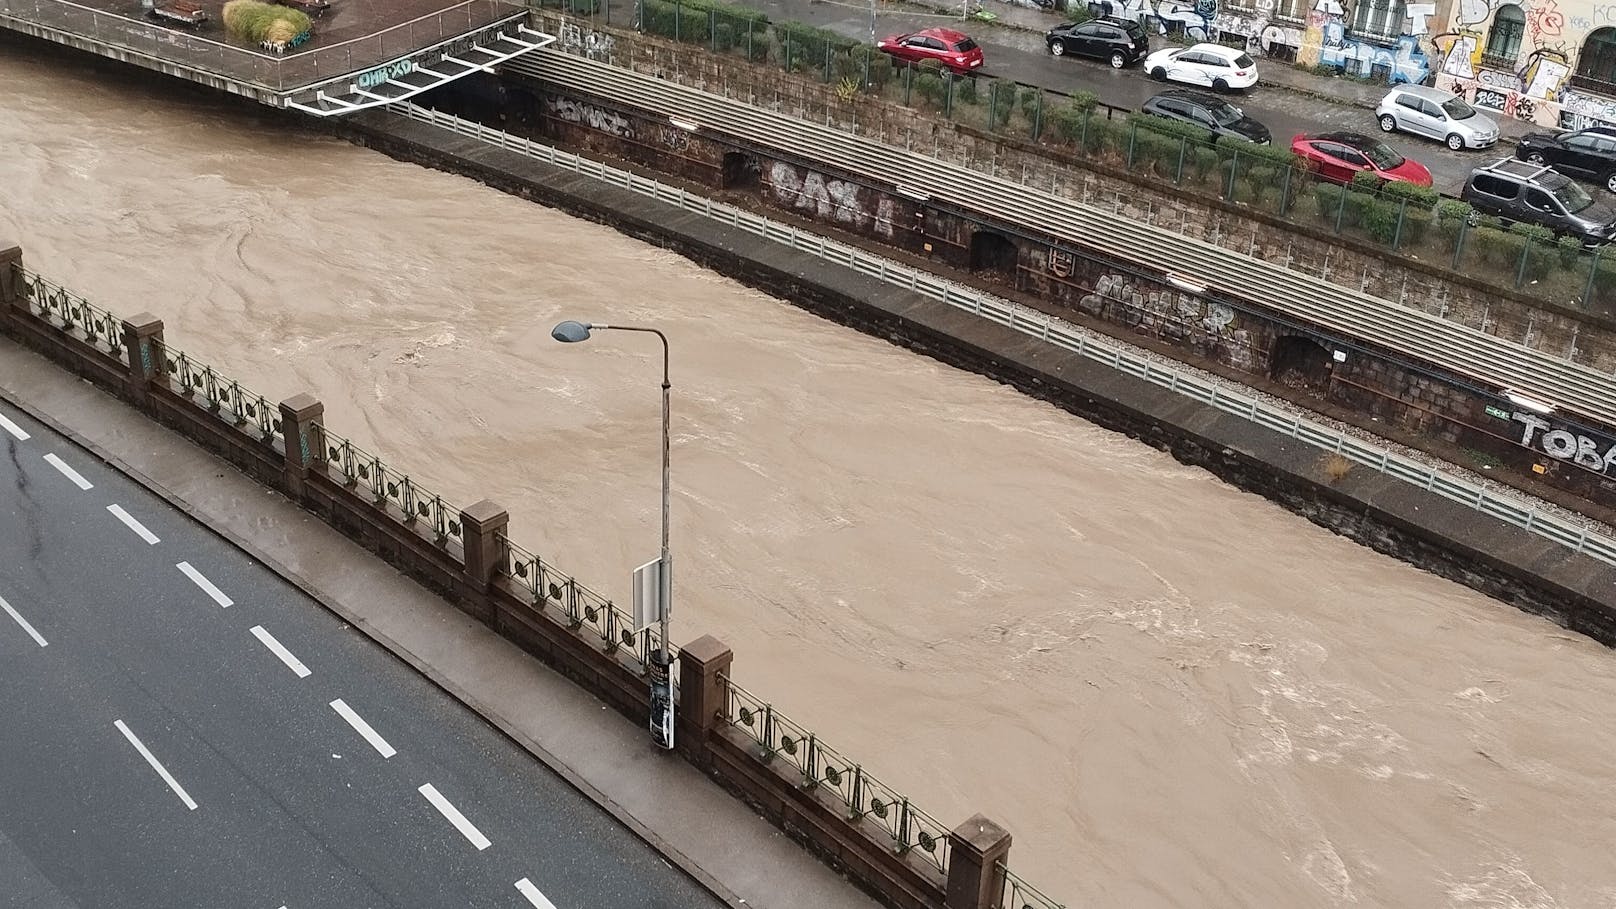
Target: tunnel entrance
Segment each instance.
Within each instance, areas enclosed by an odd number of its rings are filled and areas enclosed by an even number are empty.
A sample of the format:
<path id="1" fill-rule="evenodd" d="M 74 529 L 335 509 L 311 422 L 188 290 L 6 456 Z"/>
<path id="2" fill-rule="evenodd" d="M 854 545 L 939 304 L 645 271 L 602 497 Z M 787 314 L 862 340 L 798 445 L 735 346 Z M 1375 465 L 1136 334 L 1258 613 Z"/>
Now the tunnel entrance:
<path id="1" fill-rule="evenodd" d="M 721 188 L 726 189 L 741 189 L 755 187 L 760 183 L 761 167 L 754 155 L 737 151 L 729 151 L 724 154 L 721 167 Z"/>
<path id="2" fill-rule="evenodd" d="M 1308 337 L 1292 335 L 1279 338 L 1274 346 L 1269 369 L 1269 378 L 1287 387 L 1308 389 L 1324 392 L 1328 384 L 1332 366 L 1331 354 L 1323 345 Z"/>
<path id="3" fill-rule="evenodd" d="M 992 231 L 979 230 L 972 233 L 970 249 L 970 266 L 971 270 L 996 272 L 1013 277 L 1017 261 L 1017 246 L 1005 235 Z"/>

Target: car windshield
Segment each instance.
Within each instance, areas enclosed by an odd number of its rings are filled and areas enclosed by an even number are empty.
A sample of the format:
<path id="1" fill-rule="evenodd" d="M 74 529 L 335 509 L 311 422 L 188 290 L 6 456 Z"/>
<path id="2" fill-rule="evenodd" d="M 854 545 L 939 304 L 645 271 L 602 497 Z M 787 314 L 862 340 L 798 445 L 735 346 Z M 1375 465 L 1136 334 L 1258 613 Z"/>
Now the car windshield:
<path id="1" fill-rule="evenodd" d="M 1462 120 L 1470 118 L 1476 115 L 1477 111 L 1461 99 L 1455 97 L 1442 103 L 1442 109 L 1451 117 L 1456 120 Z"/>
<path id="2" fill-rule="evenodd" d="M 1360 145 L 1357 149 L 1379 170 L 1391 170 L 1403 164 L 1406 159 L 1384 143 L 1371 142 Z"/>
<path id="3" fill-rule="evenodd" d="M 1254 66 L 1254 62 L 1250 56 L 1244 53 L 1242 53 L 1234 59 L 1234 63 L 1236 67 L 1244 69 Z"/>
<path id="4" fill-rule="evenodd" d="M 977 46 L 973 39 L 969 38 L 965 38 L 955 45 L 955 50 L 961 52 L 968 52 L 977 48 Z"/>
<path id="5" fill-rule="evenodd" d="M 1593 199 L 1579 184 L 1568 181 L 1560 187 L 1551 190 L 1552 195 L 1563 205 L 1568 212 L 1577 213 L 1592 205 Z"/>
<path id="6" fill-rule="evenodd" d="M 1210 112 L 1215 122 L 1220 126 L 1228 126 L 1238 122 L 1245 117 L 1241 108 L 1225 103 L 1210 105 Z"/>

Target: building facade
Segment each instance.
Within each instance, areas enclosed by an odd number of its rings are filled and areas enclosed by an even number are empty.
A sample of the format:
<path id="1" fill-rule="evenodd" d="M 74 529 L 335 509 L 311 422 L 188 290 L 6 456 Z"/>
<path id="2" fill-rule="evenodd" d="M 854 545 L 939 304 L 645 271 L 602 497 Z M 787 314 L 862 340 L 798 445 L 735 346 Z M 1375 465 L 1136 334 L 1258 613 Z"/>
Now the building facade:
<path id="1" fill-rule="evenodd" d="M 1158 16 L 1164 26 L 1191 11 L 1207 17 L 1206 37 L 1228 44 L 1244 44 L 1252 54 L 1300 64 L 1333 67 L 1354 75 L 1378 77 L 1392 83 L 1424 83 L 1450 90 L 1495 113 L 1548 127 L 1579 128 L 1604 122 L 1616 126 L 1616 0 L 1435 0 L 1426 3 L 1401 0 L 1222 0 L 1215 5 L 1157 4 L 1173 8 L 1169 16 Z"/>

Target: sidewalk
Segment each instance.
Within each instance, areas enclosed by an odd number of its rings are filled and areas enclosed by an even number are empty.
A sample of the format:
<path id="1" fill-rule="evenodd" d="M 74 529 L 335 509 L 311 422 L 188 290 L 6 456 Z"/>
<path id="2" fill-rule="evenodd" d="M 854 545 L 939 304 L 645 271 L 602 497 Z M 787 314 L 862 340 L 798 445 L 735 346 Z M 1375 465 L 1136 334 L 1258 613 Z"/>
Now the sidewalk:
<path id="1" fill-rule="evenodd" d="M 0 396 L 67 435 L 284 576 L 487 719 L 730 905 L 777 909 L 877 909 L 875 903 L 679 757 L 655 750 L 646 732 L 296 506 L 147 417 L 6 338 L 0 337 Z"/>

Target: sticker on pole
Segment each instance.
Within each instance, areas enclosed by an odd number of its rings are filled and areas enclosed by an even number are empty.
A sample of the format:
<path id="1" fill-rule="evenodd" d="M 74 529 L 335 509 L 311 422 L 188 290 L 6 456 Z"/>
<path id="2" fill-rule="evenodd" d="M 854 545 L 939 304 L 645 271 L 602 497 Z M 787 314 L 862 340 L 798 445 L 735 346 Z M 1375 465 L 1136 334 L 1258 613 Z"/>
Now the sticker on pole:
<path id="1" fill-rule="evenodd" d="M 634 630 L 636 634 L 659 622 L 666 611 L 666 598 L 669 586 L 666 582 L 667 571 L 660 559 L 655 559 L 635 569 L 633 573 Z"/>

